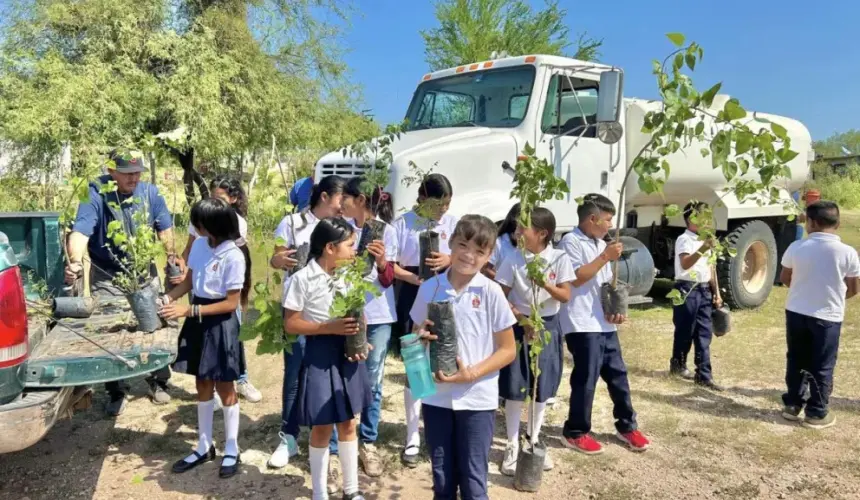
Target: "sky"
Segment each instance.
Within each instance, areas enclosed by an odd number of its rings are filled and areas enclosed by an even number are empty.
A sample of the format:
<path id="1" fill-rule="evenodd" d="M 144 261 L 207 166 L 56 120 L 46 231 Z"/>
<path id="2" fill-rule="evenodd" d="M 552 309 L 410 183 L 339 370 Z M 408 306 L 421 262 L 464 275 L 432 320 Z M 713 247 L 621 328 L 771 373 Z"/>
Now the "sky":
<path id="1" fill-rule="evenodd" d="M 604 40 L 599 61 L 624 68 L 626 97 L 656 98 L 656 87 L 651 71 L 651 60 L 664 57 L 673 49 L 664 34 L 677 31 L 704 47 L 704 59 L 693 75 L 694 82 L 701 91 L 722 80 L 722 92 L 737 98 L 746 109 L 791 117 L 804 123 L 816 140 L 860 126 L 860 55 L 858 31 L 860 24 L 860 0 L 820 0 L 816 2 L 793 0 L 702 0 L 698 2 L 679 0 L 604 0 L 598 1 L 562 0 L 572 34 L 587 31 L 590 36 Z M 351 68 L 353 81 L 363 86 L 363 109 L 369 109 L 382 124 L 402 121 L 415 88 L 429 68 L 424 59 L 424 43 L 419 31 L 437 26 L 431 0 L 356 0 L 359 13 L 352 21 L 352 29 L 345 37 L 346 61 Z M 530 2 L 540 8 L 542 0 Z"/>

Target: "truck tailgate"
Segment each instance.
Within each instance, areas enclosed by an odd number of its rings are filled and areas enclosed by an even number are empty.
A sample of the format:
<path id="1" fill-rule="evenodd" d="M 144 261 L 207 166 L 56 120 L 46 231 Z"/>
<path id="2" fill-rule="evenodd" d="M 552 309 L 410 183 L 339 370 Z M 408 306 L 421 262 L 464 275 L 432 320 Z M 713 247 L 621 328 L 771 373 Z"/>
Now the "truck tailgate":
<path id="1" fill-rule="evenodd" d="M 63 319 L 53 325 L 43 340 L 32 350 L 25 374 L 25 386 L 29 388 L 59 387 L 94 384 L 130 378 L 152 372 L 169 364 L 176 358 L 179 324 L 173 323 L 150 334 L 135 330 L 136 322 L 124 298 L 100 300 L 93 315 L 86 319 Z M 91 342 L 74 333 L 70 328 L 86 336 Z M 113 353 L 124 359 L 120 359 L 106 351 Z"/>

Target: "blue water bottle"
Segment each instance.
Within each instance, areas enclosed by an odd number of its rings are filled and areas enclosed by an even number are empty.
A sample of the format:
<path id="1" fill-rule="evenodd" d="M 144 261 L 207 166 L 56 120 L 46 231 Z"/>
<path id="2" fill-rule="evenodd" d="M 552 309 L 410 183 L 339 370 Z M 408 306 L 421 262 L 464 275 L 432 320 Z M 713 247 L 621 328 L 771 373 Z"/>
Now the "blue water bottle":
<path id="1" fill-rule="evenodd" d="M 408 334 L 401 337 L 401 353 L 404 361 L 409 387 L 415 399 L 421 399 L 432 395 L 436 393 L 436 386 L 432 376 L 429 360 L 426 353 L 426 349 L 417 334 Z"/>

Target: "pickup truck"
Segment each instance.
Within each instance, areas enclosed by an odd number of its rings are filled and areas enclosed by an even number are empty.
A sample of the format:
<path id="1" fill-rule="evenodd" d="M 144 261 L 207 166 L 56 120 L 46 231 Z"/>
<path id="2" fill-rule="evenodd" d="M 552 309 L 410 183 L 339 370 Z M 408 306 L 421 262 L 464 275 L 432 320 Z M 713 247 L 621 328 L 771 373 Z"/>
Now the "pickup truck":
<path id="1" fill-rule="evenodd" d="M 89 407 L 92 401 L 92 385 L 140 376 L 163 367 L 176 357 L 178 327 L 170 325 L 151 334 L 136 331 L 134 320 L 124 298 L 101 299 L 91 317 L 84 319 L 52 319 L 47 301 L 40 299 L 37 289 L 57 295 L 62 291 L 62 259 L 58 228 L 58 213 L 1 213 L 0 218 L 0 454 L 24 449 L 38 442 L 60 418 L 69 417 L 77 410 Z"/>

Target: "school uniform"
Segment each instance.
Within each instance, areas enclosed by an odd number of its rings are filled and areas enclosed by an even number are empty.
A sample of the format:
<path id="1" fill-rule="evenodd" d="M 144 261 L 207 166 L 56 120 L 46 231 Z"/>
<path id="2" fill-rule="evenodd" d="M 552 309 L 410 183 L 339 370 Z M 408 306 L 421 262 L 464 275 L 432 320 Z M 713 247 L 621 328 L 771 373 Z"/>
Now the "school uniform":
<path id="1" fill-rule="evenodd" d="M 456 499 L 458 488 L 463 499 L 486 499 L 489 452 L 492 442 L 499 392 L 498 375 L 496 371 L 471 384 L 438 383 L 436 394 L 423 398 L 422 404 L 426 441 L 432 461 L 434 498 L 445 499 Z M 494 335 L 513 326 L 516 321 L 500 286 L 482 274 L 476 274 L 468 285 L 459 293 L 454 289 L 448 279 L 448 272 L 424 282 L 420 287 L 410 314 L 413 322 L 422 323 L 428 318 L 428 304 L 432 302 L 449 301 L 453 303 L 455 324 L 457 329 L 459 355 L 465 365 L 474 365 L 490 357 L 495 351 Z"/>
<path id="2" fill-rule="evenodd" d="M 561 352 L 559 339 L 563 336 L 558 316 L 562 304 L 551 297 L 549 292 L 540 287 L 536 301 L 540 308 L 540 314 L 550 335 L 550 340 L 543 345 L 539 358 L 539 373 L 537 383 L 537 393 L 532 396 L 533 382 L 533 373 L 531 367 L 530 346 L 525 337 L 525 329 L 518 324 L 514 326 L 514 333 L 519 349 L 515 361 L 501 370 L 499 380 L 499 390 L 502 398 L 513 401 L 524 401 L 530 394 L 532 400 L 542 403 L 557 394 L 560 383 L 563 356 Z M 496 281 L 511 290 L 508 296 L 510 302 L 519 313 L 527 317 L 531 316 L 531 305 L 534 299 L 531 287 L 531 280 L 527 277 L 526 265 L 534 259 L 534 255 L 529 253 L 528 257 L 524 257 L 521 251 L 511 254 L 503 260 L 496 273 Z M 549 246 L 538 255 L 546 262 L 545 279 L 553 285 L 572 282 L 576 279 L 571 264 L 565 252 Z"/>
<path id="3" fill-rule="evenodd" d="M 495 242 L 492 254 L 488 262 L 494 269 L 498 270 L 502 262 L 510 255 L 519 252 L 512 239 L 514 235 L 510 234 L 505 234 L 498 237 Z"/>
<path id="4" fill-rule="evenodd" d="M 244 353 L 239 340 L 239 322 L 235 311 L 229 313 L 186 318 L 180 332 L 177 358 L 173 365 L 174 371 L 194 375 L 199 379 L 221 381 L 236 381 L 246 369 Z M 244 256 L 232 240 L 224 242 L 212 249 L 207 239 L 197 238 L 192 245 L 187 264 L 192 273 L 192 304 L 207 305 L 222 301 L 226 298 L 228 291 L 241 290 L 244 284 L 245 262 Z"/>
<path id="5" fill-rule="evenodd" d="M 855 249 L 841 242 L 839 235 L 817 232 L 808 235 L 806 239 L 792 243 L 783 255 L 782 266 L 793 271 L 786 306 L 787 353 L 786 376 L 787 391 L 783 396 L 784 405 L 803 408 L 807 417 L 822 418 L 827 415 L 829 400 L 832 388 L 842 323 L 844 319 L 846 286 L 843 280 L 860 276 L 860 260 Z"/>
<path id="6" fill-rule="evenodd" d="M 236 246 L 238 247 L 245 246 L 247 242 L 247 223 L 246 219 L 237 213 L 237 217 L 238 221 L 240 238 L 235 240 Z M 193 224 L 189 224 L 188 229 L 189 235 L 196 239 L 201 237 L 200 236 Z"/>
<path id="7" fill-rule="evenodd" d="M 693 266 L 685 271 L 681 265 L 681 254 L 696 254 L 704 242 L 698 239 L 698 235 L 688 229 L 676 239 L 674 260 L 675 280 L 674 287 L 686 298 L 684 303 L 673 307 L 674 336 L 672 357 L 670 361 L 671 370 L 682 371 L 686 369 L 687 357 L 691 347 L 695 347 L 694 360 L 696 367 L 696 380 L 702 382 L 712 381 L 712 372 L 710 358 L 710 345 L 713 337 L 712 328 L 713 298 L 710 282 L 712 277 L 709 261 L 710 251 L 701 256 Z"/>
<path id="8" fill-rule="evenodd" d="M 306 347 L 299 374 L 299 387 L 295 404 L 298 424 L 306 426 L 335 424 L 351 420 L 372 402 L 365 363 L 348 361 L 346 357 L 345 337 L 341 335 L 313 335 L 306 338 Z M 338 288 L 346 285 L 332 281 L 332 277 L 322 269 L 315 259 L 311 259 L 307 266 L 293 276 L 283 299 L 284 310 L 300 311 L 304 320 L 319 323 L 327 322 L 332 319 L 329 313 L 334 297 L 333 287 Z"/>
<path id="9" fill-rule="evenodd" d="M 420 233 L 428 229 L 426 220 L 419 217 L 414 211 L 410 211 L 395 220 L 393 224 L 396 234 L 398 250 L 397 262 L 400 267 L 410 272 L 418 274 L 420 261 L 420 250 L 419 237 Z M 418 290 L 417 286 L 404 282 L 399 282 L 396 300 L 396 313 L 398 318 L 394 328 L 394 338 L 398 339 L 403 335 L 411 333 L 412 325 L 410 318 L 410 312 Z M 447 255 L 451 253 L 449 243 L 459 219 L 447 213 L 438 221 L 431 221 L 429 229 L 438 233 L 440 242 L 440 253 Z M 400 344 L 395 344 L 396 348 Z"/>
<path id="10" fill-rule="evenodd" d="M 614 406 L 613 414 L 616 420 L 615 425 L 619 433 L 625 434 L 637 429 L 636 416 L 632 406 L 626 365 L 623 360 L 616 326 L 606 320 L 600 298 L 600 286 L 612 279 L 611 264 L 606 264 L 590 281 L 572 289 L 571 300 L 561 308 L 560 321 L 568 349 L 573 356 L 574 366 L 570 379 L 571 389 L 569 413 L 563 429 L 563 436 L 574 439 L 591 432 L 591 418 L 595 389 L 599 377 L 605 381 Z M 606 247 L 606 241 L 592 239 L 577 228 L 563 237 L 561 247 L 567 254 L 575 273 L 579 268 L 596 260 Z"/>

